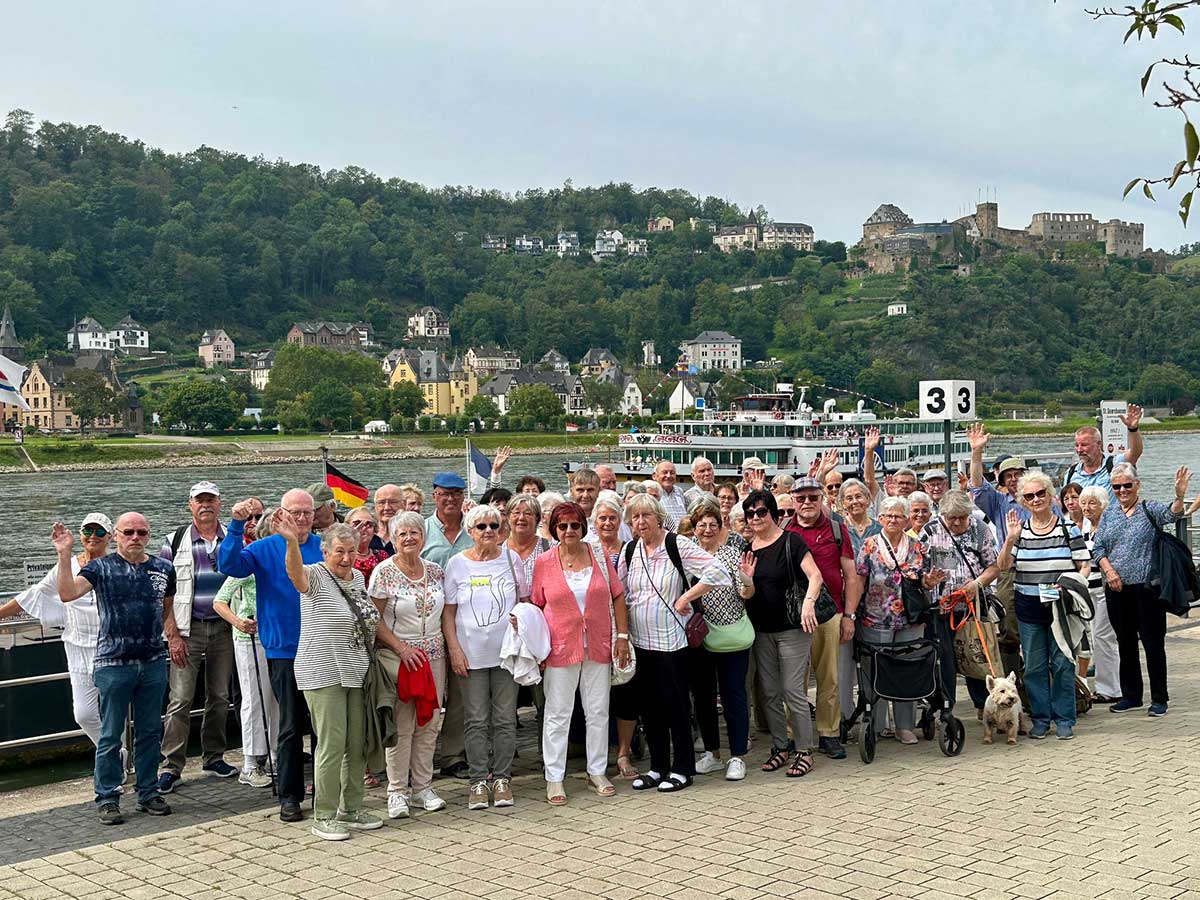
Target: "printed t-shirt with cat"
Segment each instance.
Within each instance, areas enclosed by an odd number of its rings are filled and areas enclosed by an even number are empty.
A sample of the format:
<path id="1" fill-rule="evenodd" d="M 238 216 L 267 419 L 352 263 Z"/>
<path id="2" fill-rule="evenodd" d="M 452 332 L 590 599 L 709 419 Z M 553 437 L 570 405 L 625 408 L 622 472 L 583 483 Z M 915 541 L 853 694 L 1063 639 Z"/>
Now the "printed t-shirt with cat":
<path id="1" fill-rule="evenodd" d="M 519 598 L 530 597 L 530 587 L 525 577 L 522 561 L 505 547 L 496 559 L 480 562 L 469 560 L 461 553 L 451 558 L 445 569 L 444 581 L 445 605 L 456 607 L 456 629 L 458 641 L 466 657 L 469 669 L 485 669 L 498 666 L 506 628 L 510 628 L 509 615 Z"/>

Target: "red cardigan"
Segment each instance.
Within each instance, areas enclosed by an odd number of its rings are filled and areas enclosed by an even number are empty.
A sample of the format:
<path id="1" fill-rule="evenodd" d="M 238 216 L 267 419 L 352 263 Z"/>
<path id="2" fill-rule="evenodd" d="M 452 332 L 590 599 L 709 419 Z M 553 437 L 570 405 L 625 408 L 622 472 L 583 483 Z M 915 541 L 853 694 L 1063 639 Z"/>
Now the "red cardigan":
<path id="1" fill-rule="evenodd" d="M 587 632 L 587 658 L 593 662 L 610 664 L 612 660 L 612 598 L 598 564 L 607 565 L 614 595 L 620 596 L 624 591 L 615 571 L 605 555 L 597 553 L 586 543 L 592 553 L 593 561 L 591 578 L 585 596 L 585 612 L 581 614 L 574 594 L 567 585 L 556 546 L 538 556 L 534 564 L 531 601 L 543 610 L 550 633 L 551 651 L 544 664 L 549 667 L 564 667 L 582 662 L 584 657 L 583 634 Z"/>

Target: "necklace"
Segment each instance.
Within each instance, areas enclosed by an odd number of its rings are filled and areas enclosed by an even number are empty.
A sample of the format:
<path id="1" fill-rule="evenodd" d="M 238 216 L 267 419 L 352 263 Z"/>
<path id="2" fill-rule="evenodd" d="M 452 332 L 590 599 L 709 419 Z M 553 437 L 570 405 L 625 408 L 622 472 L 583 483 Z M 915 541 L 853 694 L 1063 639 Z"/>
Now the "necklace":
<path id="1" fill-rule="evenodd" d="M 424 581 L 427 575 L 427 570 L 423 561 L 418 560 L 420 574 L 416 576 L 409 574 L 403 567 L 400 561 L 397 559 L 395 566 L 402 576 L 411 583 L 415 585 Z"/>
<path id="2" fill-rule="evenodd" d="M 581 550 L 576 559 L 572 559 L 564 552 L 562 547 L 560 546 L 559 558 L 563 568 L 572 571 L 580 570 L 591 564 L 590 554 L 584 554 Z"/>

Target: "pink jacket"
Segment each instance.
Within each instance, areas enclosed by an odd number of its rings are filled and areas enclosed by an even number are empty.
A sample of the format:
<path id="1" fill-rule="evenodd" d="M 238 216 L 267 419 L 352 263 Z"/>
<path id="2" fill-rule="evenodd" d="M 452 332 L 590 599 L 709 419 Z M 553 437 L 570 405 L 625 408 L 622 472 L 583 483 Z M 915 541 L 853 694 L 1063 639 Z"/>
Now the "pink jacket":
<path id="1" fill-rule="evenodd" d="M 531 601 L 543 610 L 551 636 L 551 651 L 544 664 L 549 667 L 564 667 L 582 662 L 584 657 L 583 634 L 587 633 L 587 658 L 597 663 L 612 663 L 612 597 L 598 566 L 601 562 L 608 567 L 609 578 L 614 594 L 619 596 L 623 591 L 614 569 L 605 556 L 593 553 L 592 573 L 585 597 L 585 612 L 581 614 L 574 595 L 567 584 L 559 558 L 558 547 L 556 546 L 538 556 L 534 564 Z"/>

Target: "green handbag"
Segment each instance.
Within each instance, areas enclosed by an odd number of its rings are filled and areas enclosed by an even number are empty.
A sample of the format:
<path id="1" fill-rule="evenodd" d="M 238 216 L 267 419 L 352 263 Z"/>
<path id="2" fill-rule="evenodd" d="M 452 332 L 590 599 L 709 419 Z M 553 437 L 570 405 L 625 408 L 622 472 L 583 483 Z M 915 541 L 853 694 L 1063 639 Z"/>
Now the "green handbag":
<path id="1" fill-rule="evenodd" d="M 709 630 L 703 641 L 703 647 L 711 652 L 718 653 L 724 653 L 744 650 L 753 645 L 755 638 L 755 632 L 748 616 L 744 612 L 740 620 L 730 625 L 716 625 L 709 623 Z"/>

